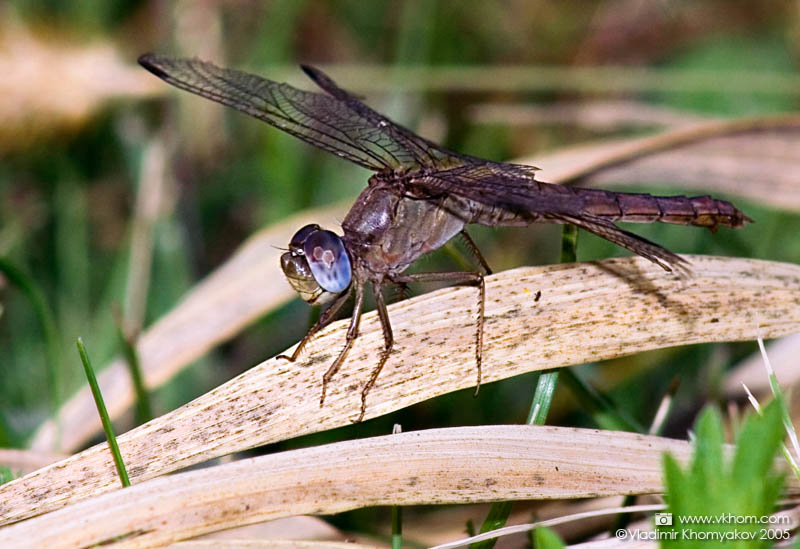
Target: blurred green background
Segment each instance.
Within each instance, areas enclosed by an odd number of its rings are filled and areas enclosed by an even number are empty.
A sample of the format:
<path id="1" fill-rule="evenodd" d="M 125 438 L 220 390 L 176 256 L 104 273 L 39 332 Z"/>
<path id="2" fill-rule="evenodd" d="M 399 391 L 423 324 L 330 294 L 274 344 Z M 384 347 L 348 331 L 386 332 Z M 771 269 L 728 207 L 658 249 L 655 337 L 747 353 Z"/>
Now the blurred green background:
<path id="1" fill-rule="evenodd" d="M 83 0 L 78 2 L 18 0 L 0 5 L 0 97 L 0 255 L 37 285 L 54 314 L 57 348 L 48 350 L 36 312 L 20 287 L 0 278 L 0 446 L 19 447 L 53 410 L 46 365 L 51 359 L 58 371 L 57 396 L 61 401 L 85 383 L 74 341 L 80 334 L 98 366 L 120 352 L 113 310 L 119 310 L 133 332 L 145 328 L 174 306 L 189 289 L 226 259 L 248 235 L 301 210 L 353 198 L 364 186 L 369 173 L 315 149 L 264 124 L 204 100 L 178 94 L 134 64 L 144 51 L 199 57 L 311 88 L 296 66 L 300 63 L 319 64 L 378 110 L 455 150 L 496 160 L 507 160 L 589 141 L 654 132 L 658 123 L 590 124 L 578 117 L 549 118 L 541 114 L 561 106 L 626 100 L 692 116 L 733 116 L 796 111 L 800 94 L 796 79 L 800 50 L 800 5 L 795 1 L 760 2 L 720 0 L 653 2 L 635 0 L 581 1 L 269 1 L 168 2 Z M 672 378 L 681 377 L 675 432 L 686 430 L 680 420 L 716 394 L 722 371 L 755 349 L 755 344 L 718 344 L 651 352 L 579 371 L 645 425 Z M 173 408 L 299 341 L 309 324 L 309 307 L 295 299 L 212 352 L 153 395 L 157 414 Z M 360 425 L 281 444 L 284 448 L 338 438 L 389 433 L 394 422 L 406 429 L 478 423 L 519 423 L 526 417 L 536 376 L 524 376 L 483 387 L 479 398 L 464 390 Z M 636 226 L 633 230 L 678 252 L 747 256 L 794 262 L 800 257 L 799 217 L 736 200 L 759 223 L 740 233 L 717 233 L 670 226 Z M 473 234 L 494 271 L 558 261 L 560 227 L 543 226 L 526 229 L 478 229 Z M 668 90 L 653 86 L 632 90 L 604 81 L 583 87 L 532 78 L 504 82 L 498 69 L 509 66 L 531 71 L 609 65 L 632 71 L 645 67 L 671 75 Z M 169 168 L 153 222 L 151 264 L 131 254 L 132 212 L 150 144 L 162 144 Z M 450 84 L 433 86 L 423 81 L 359 81 L 360 67 L 424 67 L 432 75 L 448 69 Z M 680 85 L 694 70 L 730 74 L 769 74 L 774 80 L 700 89 Z M 612 245 L 582 233 L 578 252 L 581 261 L 623 254 Z M 571 410 L 566 392 L 561 390 L 553 422 L 594 426 L 592 418 Z M 140 313 L 130 294 L 143 269 L 151 279 Z M 453 267 L 447 253 L 437 253 L 423 264 L 425 271 Z M 531 116 L 521 118 L 492 106 L 520 107 Z M 644 181 L 641 190 L 676 193 Z"/>

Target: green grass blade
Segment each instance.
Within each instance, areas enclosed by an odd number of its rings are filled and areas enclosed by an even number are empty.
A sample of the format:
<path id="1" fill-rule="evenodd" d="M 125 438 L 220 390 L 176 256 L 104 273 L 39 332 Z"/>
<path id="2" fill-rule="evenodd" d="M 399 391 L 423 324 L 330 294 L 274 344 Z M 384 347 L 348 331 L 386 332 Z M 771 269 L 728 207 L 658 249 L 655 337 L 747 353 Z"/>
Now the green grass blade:
<path id="1" fill-rule="evenodd" d="M 101 392 L 88 355 L 80 336 L 77 340 L 77 346 L 84 368 L 101 420 L 123 488 L 130 486 L 130 482 L 111 423 L 108 413 L 103 400 Z"/>
<path id="2" fill-rule="evenodd" d="M 783 486 L 783 475 L 773 469 L 774 459 L 784 435 L 779 406 L 774 402 L 765 408 L 761 416 L 754 414 L 747 419 L 737 438 L 735 452 L 732 458 L 723 451 L 724 435 L 720 412 L 709 407 L 700 415 L 695 428 L 696 437 L 693 461 L 683 470 L 670 455 L 664 457 L 667 511 L 674 516 L 673 524 L 662 527 L 676 533 L 674 537 L 663 539 L 663 547 L 706 547 L 711 534 L 718 536 L 740 536 L 720 538 L 730 540 L 729 547 L 771 547 L 770 540 L 764 537 L 763 532 L 767 523 L 762 521 L 774 512 Z M 687 517 L 704 517 L 712 519 L 700 522 Z M 779 531 L 785 526 L 779 522 L 772 525 Z M 720 517 L 724 520 L 713 520 Z"/>
<path id="3" fill-rule="evenodd" d="M 530 425 L 543 425 L 549 412 L 555 390 L 559 376 L 559 370 L 552 370 L 544 372 L 538 376 L 536 389 L 533 398 L 526 423 Z"/>
<path id="4" fill-rule="evenodd" d="M 392 545 L 392 549 L 402 549 L 402 508 L 399 506 L 392 506 L 392 535 L 391 539 Z"/>
<path id="5" fill-rule="evenodd" d="M 572 263 L 577 261 L 577 251 L 578 229 L 576 226 L 568 224 L 563 226 L 562 235 L 562 245 L 560 259 L 560 263 Z"/>
<path id="6" fill-rule="evenodd" d="M 592 416 L 597 424 L 602 428 L 612 430 L 627 431 L 643 433 L 645 429 L 637 422 L 616 408 L 613 403 L 589 385 L 571 369 L 565 368 L 561 373 L 563 382 L 570 390 L 576 398 Z"/>
<path id="7" fill-rule="evenodd" d="M 532 545 L 537 549 L 563 549 L 565 546 L 564 542 L 551 529 L 544 527 L 540 527 L 533 530 L 532 535 L 534 544 Z"/>
<path id="8" fill-rule="evenodd" d="M 0 466 L 0 485 L 7 483 L 14 479 L 14 474 L 8 466 Z"/>
<path id="9" fill-rule="evenodd" d="M 30 303 L 42 328 L 45 342 L 46 360 L 49 384 L 51 407 L 54 419 L 58 417 L 57 412 L 61 403 L 62 385 L 60 364 L 61 348 L 53 312 L 48 304 L 43 291 L 31 277 L 4 257 L 0 256 L 0 271 L 9 281 L 20 289 Z"/>

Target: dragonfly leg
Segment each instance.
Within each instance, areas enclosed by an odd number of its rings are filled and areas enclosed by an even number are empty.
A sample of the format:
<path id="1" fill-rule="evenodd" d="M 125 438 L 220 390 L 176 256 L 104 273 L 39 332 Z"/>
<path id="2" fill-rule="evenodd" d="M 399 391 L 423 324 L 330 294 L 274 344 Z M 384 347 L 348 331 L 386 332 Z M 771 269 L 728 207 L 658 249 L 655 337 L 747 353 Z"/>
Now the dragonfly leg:
<path id="1" fill-rule="evenodd" d="M 473 255 L 479 262 L 484 272 L 484 275 L 488 275 L 492 274 L 492 270 L 483 256 L 475 243 L 465 229 L 461 229 L 463 230 L 459 233 L 468 248 Z"/>
<path id="2" fill-rule="evenodd" d="M 332 321 L 336 314 L 342 307 L 349 297 L 350 292 L 346 291 L 339 295 L 336 299 L 320 316 L 301 341 L 297 346 L 291 356 L 282 354 L 275 358 L 288 360 L 292 362 L 296 361 L 302 350 L 306 345 L 315 335 L 319 331 Z"/>
<path id="3" fill-rule="evenodd" d="M 360 422 L 364 417 L 366 409 L 366 397 L 374 385 L 380 373 L 389 357 L 394 345 L 394 340 L 388 313 L 386 307 L 385 300 L 379 285 L 373 284 L 372 288 L 376 303 L 376 306 L 382 330 L 385 344 L 380 356 L 379 363 L 373 370 L 368 381 L 362 389 L 361 398 L 361 411 L 356 423 Z"/>
<path id="4" fill-rule="evenodd" d="M 346 336 L 345 346 L 323 376 L 322 391 L 320 402 L 320 407 L 323 406 L 326 395 L 327 384 L 340 368 L 358 334 L 364 296 L 363 285 L 357 281 L 354 282 L 355 301 L 353 315 Z"/>
<path id="5" fill-rule="evenodd" d="M 421 273 L 406 275 L 396 275 L 389 279 L 397 283 L 426 282 L 446 281 L 464 284 L 476 284 L 479 290 L 478 311 L 477 327 L 476 334 L 476 353 L 477 381 L 475 394 L 477 395 L 480 387 L 482 376 L 482 359 L 484 324 L 485 322 L 485 303 L 486 295 L 484 275 L 474 272 L 446 272 L 442 273 Z"/>

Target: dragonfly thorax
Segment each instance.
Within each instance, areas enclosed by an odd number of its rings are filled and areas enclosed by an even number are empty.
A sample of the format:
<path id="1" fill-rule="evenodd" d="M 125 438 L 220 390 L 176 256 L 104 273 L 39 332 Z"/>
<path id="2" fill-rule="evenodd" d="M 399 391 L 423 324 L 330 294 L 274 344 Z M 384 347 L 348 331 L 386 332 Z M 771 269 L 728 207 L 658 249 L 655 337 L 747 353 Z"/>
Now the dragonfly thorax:
<path id="1" fill-rule="evenodd" d="M 390 182 L 377 182 L 362 191 L 355 204 L 341 224 L 352 256 L 369 273 L 372 280 L 378 282 L 403 272 L 421 256 L 439 248 L 461 231 L 470 220 L 472 213 L 453 198 L 444 196 L 429 199 L 415 198 Z"/>
<path id="2" fill-rule="evenodd" d="M 331 300 L 349 287 L 352 276 L 350 260 L 341 237 L 330 231 L 324 230 L 315 224 L 309 224 L 297 231 L 290 241 L 289 250 L 281 255 L 281 267 L 289 283 L 302 299 L 312 304 L 321 304 Z"/>

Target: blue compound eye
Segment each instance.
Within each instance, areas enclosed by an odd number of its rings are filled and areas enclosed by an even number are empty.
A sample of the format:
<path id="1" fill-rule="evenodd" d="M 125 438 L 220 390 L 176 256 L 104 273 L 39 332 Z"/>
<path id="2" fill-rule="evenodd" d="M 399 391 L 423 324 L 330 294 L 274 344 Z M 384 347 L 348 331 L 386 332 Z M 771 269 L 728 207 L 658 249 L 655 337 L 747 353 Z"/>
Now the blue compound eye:
<path id="1" fill-rule="evenodd" d="M 316 230 L 306 237 L 303 245 L 304 254 L 316 281 L 324 290 L 334 293 L 339 293 L 343 291 L 349 286 L 351 279 L 351 266 L 341 238 L 333 232 L 325 230 Z"/>

